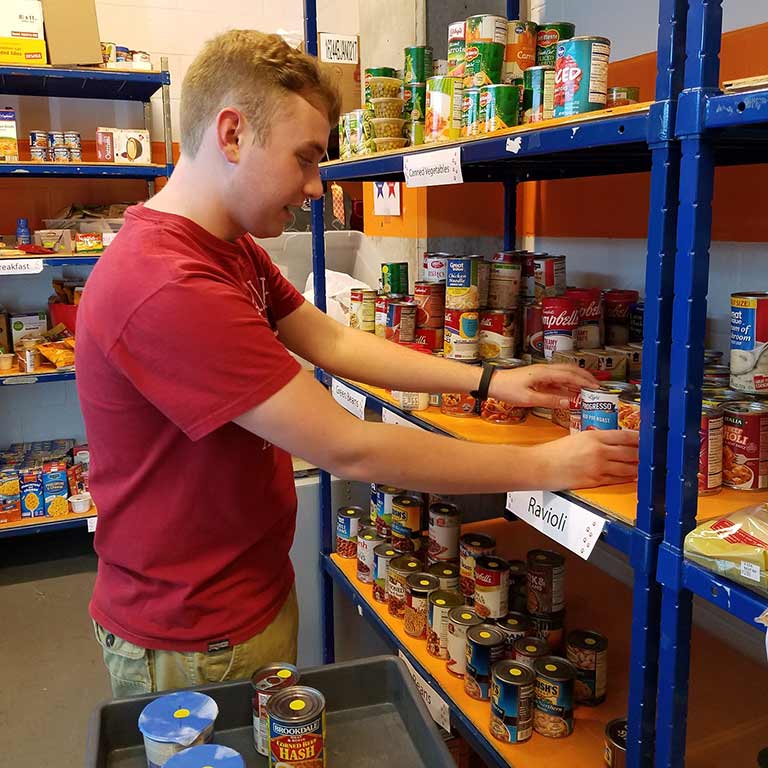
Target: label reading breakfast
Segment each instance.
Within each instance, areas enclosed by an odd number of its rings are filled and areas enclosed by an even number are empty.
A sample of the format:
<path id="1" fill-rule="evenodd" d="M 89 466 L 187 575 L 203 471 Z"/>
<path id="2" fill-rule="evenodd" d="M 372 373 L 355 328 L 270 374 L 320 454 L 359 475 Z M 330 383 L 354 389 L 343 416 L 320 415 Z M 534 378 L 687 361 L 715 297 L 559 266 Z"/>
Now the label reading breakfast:
<path id="1" fill-rule="evenodd" d="M 320 42 L 319 49 L 320 61 L 325 63 L 348 64 L 356 65 L 358 62 L 358 38 L 355 36 L 348 36 L 319 33 Z"/>
<path id="2" fill-rule="evenodd" d="M 591 554 L 601 534 L 605 524 L 605 519 L 568 500 L 547 491 L 535 491 L 531 492 L 511 492 L 507 494 L 507 509 L 530 525 L 586 560 Z"/>
<path id="3" fill-rule="evenodd" d="M 4 274 L 9 275 L 25 275 L 41 273 L 44 266 L 43 259 L 38 258 L 34 259 L 10 259 L 0 260 L 0 275 Z"/>
<path id="4" fill-rule="evenodd" d="M 332 395 L 336 402 L 346 410 L 359 419 L 364 420 L 366 397 L 362 394 L 355 391 L 334 378 L 332 380 Z"/>
<path id="5" fill-rule="evenodd" d="M 446 149 L 403 156 L 403 171 L 407 187 L 418 187 L 461 184 L 463 180 L 459 146 Z"/>

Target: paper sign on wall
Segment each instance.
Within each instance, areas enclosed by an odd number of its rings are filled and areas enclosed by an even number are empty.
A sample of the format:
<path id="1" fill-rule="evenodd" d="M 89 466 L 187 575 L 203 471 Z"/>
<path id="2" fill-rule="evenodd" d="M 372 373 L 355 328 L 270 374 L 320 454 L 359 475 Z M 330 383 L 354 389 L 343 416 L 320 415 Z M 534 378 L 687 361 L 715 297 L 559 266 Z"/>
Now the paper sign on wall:
<path id="1" fill-rule="evenodd" d="M 415 429 L 420 429 L 422 428 L 407 419 L 392 411 L 386 408 L 382 408 L 382 420 L 384 423 L 408 427 Z"/>
<path id="2" fill-rule="evenodd" d="M 331 386 L 332 395 L 336 402 L 353 415 L 364 421 L 366 399 L 365 395 L 357 392 L 339 381 L 333 377 Z"/>
<path id="3" fill-rule="evenodd" d="M 381 216 L 399 216 L 401 212 L 400 182 L 374 182 L 374 215 Z"/>
<path id="4" fill-rule="evenodd" d="M 336 64 L 350 64 L 354 65 L 358 64 L 359 56 L 359 50 L 358 37 L 325 33 L 319 33 L 319 57 L 321 62 Z"/>
<path id="5" fill-rule="evenodd" d="M 511 492 L 507 494 L 507 509 L 521 519 L 586 560 L 591 554 L 601 534 L 605 524 L 605 519 L 568 500 L 547 491 L 532 491 L 528 492 Z"/>
<path id="6" fill-rule="evenodd" d="M 419 187 L 458 184 L 463 183 L 460 152 L 460 146 L 441 150 L 405 155 L 403 159 L 403 171 L 407 187 Z"/>
<path id="7" fill-rule="evenodd" d="M 0 259 L 0 275 L 25 275 L 41 273 L 44 266 L 43 259 L 36 258 L 34 259 Z"/>
<path id="8" fill-rule="evenodd" d="M 426 681 L 416 670 L 403 653 L 399 650 L 398 655 L 403 660 L 411 675 L 421 696 L 425 703 L 434 721 L 445 730 L 449 733 L 451 732 L 450 723 L 450 711 L 447 703 Z"/>

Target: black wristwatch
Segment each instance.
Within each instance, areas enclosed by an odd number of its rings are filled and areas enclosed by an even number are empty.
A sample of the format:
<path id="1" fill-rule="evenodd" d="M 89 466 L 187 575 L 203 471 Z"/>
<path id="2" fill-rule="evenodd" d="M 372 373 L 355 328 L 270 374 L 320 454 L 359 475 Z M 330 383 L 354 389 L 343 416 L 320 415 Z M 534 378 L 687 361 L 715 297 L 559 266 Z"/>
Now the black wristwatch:
<path id="1" fill-rule="evenodd" d="M 478 400 L 486 400 L 488 397 L 491 380 L 493 375 L 497 368 L 493 363 L 487 362 L 483 362 L 482 367 L 482 373 L 478 389 L 470 391 L 471 396 Z"/>

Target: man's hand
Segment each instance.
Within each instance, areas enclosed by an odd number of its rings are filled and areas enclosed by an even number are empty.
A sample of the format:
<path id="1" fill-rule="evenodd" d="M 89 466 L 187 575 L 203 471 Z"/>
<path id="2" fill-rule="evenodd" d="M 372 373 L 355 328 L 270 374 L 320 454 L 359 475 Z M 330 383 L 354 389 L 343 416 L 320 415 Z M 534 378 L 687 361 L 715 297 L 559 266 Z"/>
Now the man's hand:
<path id="1" fill-rule="evenodd" d="M 568 408 L 571 393 L 586 387 L 595 387 L 600 384 L 590 373 L 574 365 L 564 364 L 545 365 L 541 364 L 510 370 L 499 370 L 493 375 L 489 393 L 491 397 L 520 407 Z"/>

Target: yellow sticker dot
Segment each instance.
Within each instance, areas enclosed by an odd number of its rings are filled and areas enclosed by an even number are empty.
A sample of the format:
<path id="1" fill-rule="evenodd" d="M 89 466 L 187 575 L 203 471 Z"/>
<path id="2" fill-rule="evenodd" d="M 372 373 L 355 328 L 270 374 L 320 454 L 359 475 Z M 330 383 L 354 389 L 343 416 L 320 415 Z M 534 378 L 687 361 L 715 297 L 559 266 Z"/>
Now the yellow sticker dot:
<path id="1" fill-rule="evenodd" d="M 476 546 L 481 546 L 482 542 L 475 540 L 474 539 L 471 543 L 471 545 Z"/>
<path id="2" fill-rule="evenodd" d="M 461 616 L 462 619 L 467 620 L 471 619 L 472 617 L 472 615 L 468 613 L 462 613 Z"/>
<path id="3" fill-rule="evenodd" d="M 541 554 L 536 556 L 536 559 L 540 561 L 545 560 L 546 560 L 546 556 Z"/>
<path id="4" fill-rule="evenodd" d="M 173 717 L 177 719 L 182 719 L 188 717 L 191 711 L 185 708 L 180 708 L 173 713 Z"/>
<path id="5" fill-rule="evenodd" d="M 429 586 L 430 581 L 423 579 L 418 583 L 422 586 Z"/>
<path id="6" fill-rule="evenodd" d="M 387 550 L 386 553 L 387 556 L 392 556 L 396 554 L 394 550 Z"/>
<path id="7" fill-rule="evenodd" d="M 435 600 L 435 602 L 436 604 L 441 606 L 445 605 L 445 600 L 441 598 L 439 598 Z"/>
<path id="8" fill-rule="evenodd" d="M 480 637 L 484 639 L 487 639 L 491 637 L 491 635 L 490 633 L 485 631 L 481 631 L 479 634 Z"/>
<path id="9" fill-rule="evenodd" d="M 306 706 L 305 702 L 297 699 L 290 702 L 289 708 L 294 711 L 302 711 Z"/>
<path id="10" fill-rule="evenodd" d="M 522 671 L 520 669 L 512 668 L 509 671 L 510 674 L 514 676 L 518 676 L 522 675 Z"/>
<path id="11" fill-rule="evenodd" d="M 550 664 L 545 664 L 545 669 L 550 672 L 553 672 L 557 670 L 557 669 L 556 665 Z"/>
<path id="12" fill-rule="evenodd" d="M 370 534 L 366 534 L 365 536 L 364 534 L 364 539 L 371 541 L 374 537 Z"/>
<path id="13" fill-rule="evenodd" d="M 518 620 L 514 618 L 509 618 L 507 621 L 508 625 L 513 626 L 519 624 L 519 620 Z"/>
<path id="14" fill-rule="evenodd" d="M 585 640 L 585 644 L 588 645 L 592 645 L 596 644 L 596 640 L 593 638 L 586 638 Z"/>
<path id="15" fill-rule="evenodd" d="M 531 645 L 527 645 L 525 648 L 526 651 L 531 652 L 531 653 L 537 651 L 536 646 Z"/>
<path id="16" fill-rule="evenodd" d="M 420 563 L 409 563 L 408 566 L 410 568 L 414 568 L 420 565 Z"/>
<path id="17" fill-rule="evenodd" d="M 491 561 L 487 564 L 490 568 L 494 568 L 498 567 L 498 563 L 495 561 Z"/>
<path id="18" fill-rule="evenodd" d="M 290 678 L 292 673 L 288 670 L 286 669 L 282 669 L 277 672 L 277 676 L 282 679 L 286 679 Z"/>

